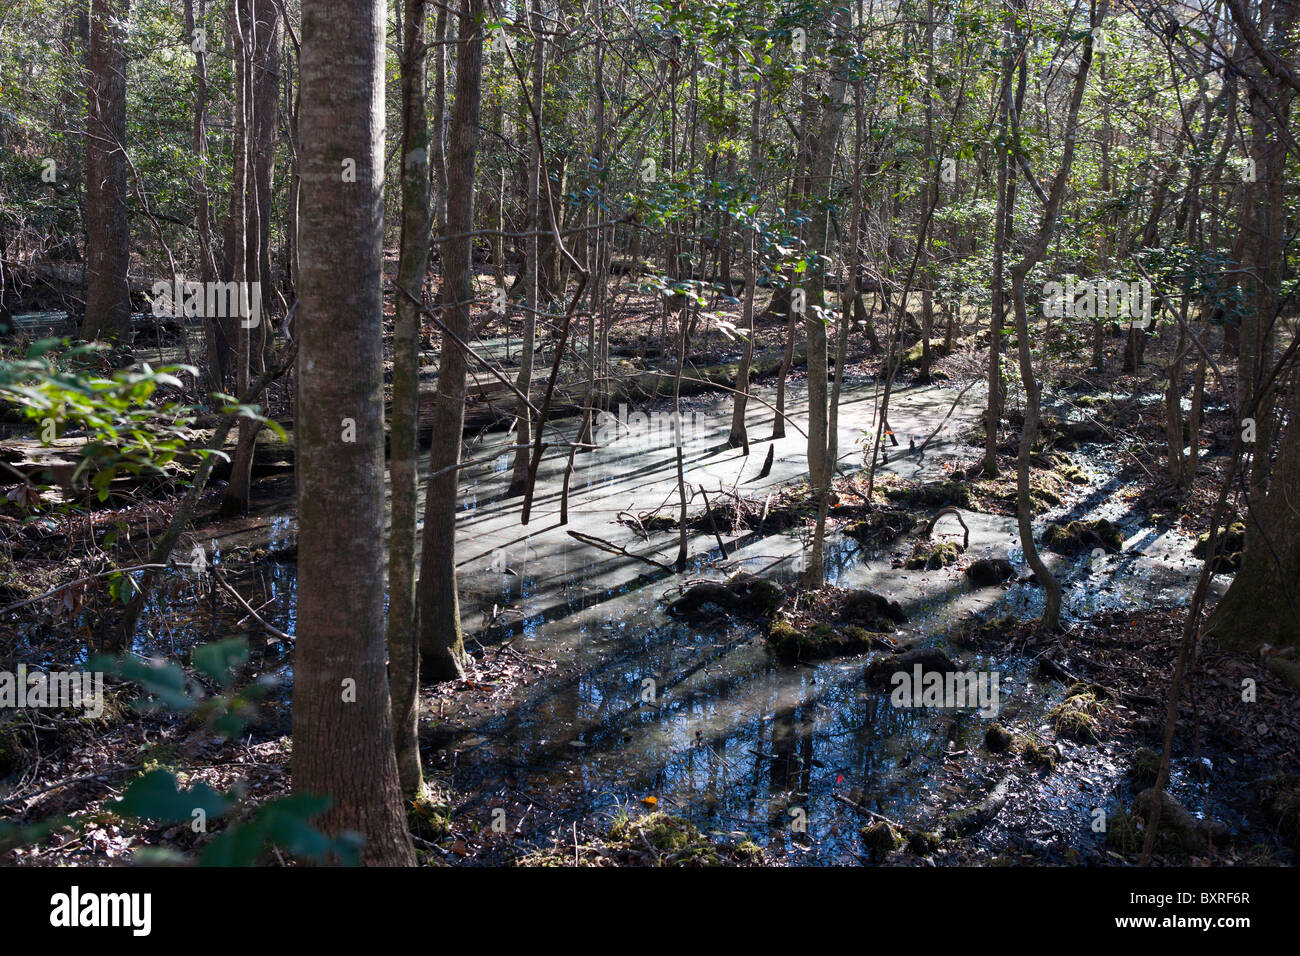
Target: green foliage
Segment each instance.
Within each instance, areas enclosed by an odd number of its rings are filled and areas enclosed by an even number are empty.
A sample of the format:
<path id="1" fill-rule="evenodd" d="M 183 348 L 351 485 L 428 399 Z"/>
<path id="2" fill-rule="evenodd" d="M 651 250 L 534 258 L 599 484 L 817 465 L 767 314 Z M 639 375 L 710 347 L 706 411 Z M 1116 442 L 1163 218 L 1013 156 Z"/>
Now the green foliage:
<path id="1" fill-rule="evenodd" d="M 160 472 L 187 448 L 194 419 L 192 407 L 173 401 L 155 402 L 159 388 L 183 389 L 177 374 L 197 374 L 191 366 L 172 366 L 155 370 L 146 363 L 100 375 L 84 365 L 105 347 L 92 343 L 58 349 L 67 342 L 48 338 L 32 345 L 23 359 L 0 362 L 0 395 L 16 403 L 36 426 L 43 442 L 74 428 L 86 432 L 87 438 L 73 482 L 88 472 L 101 502 L 107 498 L 110 483 L 121 473 Z"/>
<path id="2" fill-rule="evenodd" d="M 240 689 L 237 685 L 238 674 L 248 660 L 248 644 L 241 638 L 231 638 L 197 647 L 191 652 L 192 676 L 178 662 L 142 659 L 133 655 L 93 658 L 89 666 L 139 685 L 150 699 L 136 703 L 139 710 L 166 707 L 170 711 L 195 714 L 217 735 L 230 738 L 240 734 L 253 713 L 254 705 L 274 683 L 266 678 Z M 279 847 L 298 859 L 354 865 L 359 861 L 360 837 L 346 832 L 335 839 L 325 836 L 309 824 L 330 806 L 329 798 L 297 794 L 265 801 L 245 819 L 233 821 L 204 846 L 198 861 L 203 866 L 247 866 L 259 863 L 269 846 Z M 171 771 L 156 768 L 137 777 L 110 809 L 121 816 L 170 824 L 232 817 L 243 802 L 236 792 L 223 793 L 201 782 L 185 790 Z M 205 681 L 220 689 L 212 693 L 203 686 Z M 157 862 L 180 862 L 172 857 Z"/>
<path id="3" fill-rule="evenodd" d="M 36 427 L 39 439 L 46 444 L 70 431 L 85 433 L 85 443 L 78 448 L 81 457 L 69 483 L 75 486 L 87 473 L 101 503 L 107 499 L 112 481 L 121 475 L 164 474 L 180 454 L 191 449 L 196 407 L 173 399 L 160 400 L 160 390 L 167 389 L 180 393 L 184 387 L 178 375 L 198 375 L 194 367 L 178 365 L 154 369 L 147 363 L 106 372 L 98 371 L 92 363 L 107 347 L 96 343 L 69 345 L 68 340 L 46 339 L 32 344 L 21 359 L 0 359 L 0 398 L 13 402 Z M 222 412 L 259 421 L 284 441 L 286 434 L 280 424 L 264 417 L 256 406 L 238 403 L 234 398 L 218 393 L 214 396 Z M 110 581 L 110 591 L 116 599 L 126 601 L 133 595 L 134 583 L 128 576 L 116 575 Z M 227 457 L 224 452 L 197 447 L 195 455 Z M 38 493 L 28 504 L 39 506 Z"/>

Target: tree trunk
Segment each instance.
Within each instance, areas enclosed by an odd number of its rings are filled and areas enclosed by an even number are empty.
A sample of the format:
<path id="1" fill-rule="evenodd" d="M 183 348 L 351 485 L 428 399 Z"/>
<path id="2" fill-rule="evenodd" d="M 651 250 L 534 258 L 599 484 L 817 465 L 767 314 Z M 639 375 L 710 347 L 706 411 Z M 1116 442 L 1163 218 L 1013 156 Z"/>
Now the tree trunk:
<path id="1" fill-rule="evenodd" d="M 235 362 L 236 394 L 242 394 L 248 387 L 251 368 L 252 347 L 251 308 L 257 308 L 260 323 L 260 303 L 252 303 L 250 283 L 256 271 L 256 253 L 255 202 L 250 201 L 255 179 L 250 174 L 249 131 L 252 126 L 253 49 L 256 44 L 256 22 L 251 13 L 252 0 L 231 4 L 232 33 L 235 39 L 236 69 L 234 178 L 231 187 L 230 214 L 227 232 L 229 242 L 225 250 L 237 291 L 239 306 L 236 317 L 227 317 L 227 326 L 234 323 L 236 339 Z M 250 502 L 251 468 L 259 423 L 247 418 L 241 418 L 227 486 L 220 505 L 221 514 L 230 516 L 246 513 Z M 250 259 L 254 262 L 253 273 L 249 270 Z"/>
<path id="2" fill-rule="evenodd" d="M 1030 459 L 1039 424 L 1041 388 L 1035 374 L 1030 346 L 1025 290 L 1026 276 L 1045 253 L 1053 235 L 1073 160 L 1080 106 L 1093 56 L 1093 37 L 1091 32 L 1085 40 L 1070 102 L 1063 136 L 1062 157 L 1036 233 L 1026 238 L 1023 257 L 1011 267 L 1013 304 L 1015 312 L 1020 369 L 1025 396 L 1025 412 L 1017 464 L 1017 523 L 1025 559 L 1047 592 L 1041 626 L 1052 631 L 1058 627 L 1062 596 L 1061 586 L 1040 556 L 1033 535 L 1030 490 Z M 1109 3 L 1104 0 L 1096 14 L 1094 28 L 1104 22 Z"/>
<path id="3" fill-rule="evenodd" d="M 1212 634 L 1229 646 L 1248 649 L 1267 643 L 1275 646 L 1300 644 L 1300 618 L 1296 617 L 1300 602 L 1300 512 L 1295 503 L 1300 500 L 1300 383 L 1293 367 L 1290 386 L 1289 414 L 1267 494 L 1253 500 L 1252 514 L 1247 519 L 1248 532 L 1240 568 L 1229 589 L 1210 616 L 1204 634 Z"/>
<path id="4" fill-rule="evenodd" d="M 315 823 L 328 835 L 351 829 L 364 836 L 363 862 L 374 865 L 412 865 L 415 858 L 404 819 L 394 750 L 384 641 L 383 544 L 377 530 L 383 523 L 382 249 L 385 7 L 380 1 L 304 0 L 302 10 L 301 157 L 304 193 L 301 220 L 297 450 L 299 529 L 298 600 L 293 698 L 293 785 L 295 793 L 327 795 L 333 802 Z M 356 182 L 343 181 L 344 161 L 355 161 Z M 355 441 L 344 441 L 351 424 Z"/>
<path id="5" fill-rule="evenodd" d="M 424 673 L 432 680 L 456 679 L 464 674 L 465 654 L 456 586 L 455 547 L 458 475 L 466 389 L 466 356 L 446 332 L 442 339 L 428 483 L 420 576 L 417 593 L 420 651 Z M 447 329 L 463 342 L 469 338 L 469 305 L 473 294 L 472 243 L 475 165 L 482 70 L 482 36 L 479 23 L 484 0 L 460 0 L 455 96 L 447 162 L 447 238 L 443 242 L 442 317 Z"/>
<path id="6" fill-rule="evenodd" d="M 524 398 L 530 395 L 535 359 L 537 319 L 543 271 L 540 267 L 542 182 L 544 158 L 542 148 L 529 121 L 524 127 L 531 143 L 531 160 L 529 165 L 527 218 L 529 234 L 528 242 L 530 266 L 526 281 L 526 298 L 523 335 L 521 343 L 520 365 L 516 383 L 519 394 L 516 399 L 516 448 L 511 481 L 506 493 L 507 498 L 524 495 L 528 479 L 530 446 L 532 439 L 530 404 Z M 540 0 L 532 0 L 532 28 L 535 38 L 531 99 L 538 116 L 542 118 L 545 71 L 545 45 Z"/>
<path id="7" fill-rule="evenodd" d="M 126 111 L 126 59 L 123 45 L 130 0 L 91 0 L 87 100 L 86 167 L 87 280 L 86 309 L 81 334 L 83 338 L 130 345 L 131 313 L 127 276 L 129 267 L 130 235 L 127 204 Z"/>
<path id="8" fill-rule="evenodd" d="M 429 257 L 431 223 L 428 124 L 425 110 L 426 0 L 404 0 L 405 18 L 401 65 L 403 141 L 401 147 L 402 213 L 394 337 L 393 407 L 390 442 L 391 526 L 389 544 L 389 601 L 387 636 L 396 758 L 402 792 L 409 800 L 418 794 L 423 780 L 418 746 L 419 654 L 416 640 L 415 563 L 418 486 L 417 464 L 418 442 L 420 303 Z"/>
<path id="9" fill-rule="evenodd" d="M 815 140 L 811 145 L 808 177 L 804 185 L 806 205 L 812 205 L 808 247 L 817 262 L 810 270 L 805 318 L 808 361 L 808 459 L 810 484 L 815 493 L 825 493 L 829 480 L 826 457 L 828 442 L 828 347 L 827 324 L 824 315 L 825 262 L 828 255 L 829 213 L 827 206 L 832 200 L 832 173 L 845 111 L 844 107 L 847 89 L 847 61 L 838 54 L 828 77 L 829 95 L 821 99 L 824 104 Z M 836 9 L 828 38 L 832 48 L 847 43 L 852 21 L 851 8 L 846 5 Z"/>

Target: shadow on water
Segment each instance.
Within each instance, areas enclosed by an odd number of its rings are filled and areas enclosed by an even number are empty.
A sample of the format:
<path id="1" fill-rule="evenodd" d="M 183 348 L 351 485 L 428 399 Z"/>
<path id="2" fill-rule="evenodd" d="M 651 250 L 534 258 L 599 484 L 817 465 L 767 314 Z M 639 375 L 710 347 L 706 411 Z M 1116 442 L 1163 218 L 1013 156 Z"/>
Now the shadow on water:
<path id="1" fill-rule="evenodd" d="M 743 832 L 760 843 L 782 846 L 793 861 L 832 863 L 859 860 L 858 817 L 834 797 L 851 793 L 860 804 L 894 819 L 912 819 L 917 808 L 943 800 L 940 771 L 952 750 L 977 750 L 988 721 L 972 711 L 898 707 L 864 679 L 874 654 L 795 666 L 774 661 L 757 626 L 735 621 L 700 627 L 665 614 L 664 598 L 678 583 L 676 575 L 580 544 L 559 527 L 556 512 L 562 463 L 544 463 L 533 525 L 520 528 L 513 500 L 500 497 L 510 458 L 505 451 L 486 465 L 467 470 L 457 559 L 467 608 L 477 607 L 485 625 L 475 630 L 465 612 L 472 645 L 504 644 L 554 660 L 558 667 L 491 709 L 452 705 L 438 719 L 427 713 L 421 728 L 426 759 L 454 788 L 473 794 L 504 785 L 568 818 L 592 821 L 651 795 L 711 832 Z M 1067 581 L 1066 612 L 1072 620 L 1130 604 L 1179 603 L 1191 590 L 1190 540 L 1142 526 L 1128 509 L 1114 464 L 1093 467 L 1081 500 L 1042 518 L 1111 517 L 1125 530 L 1126 550 L 1098 565 L 1088 554 L 1074 560 L 1053 556 L 1055 571 Z M 1027 583 L 973 592 L 954 567 L 933 573 L 893 569 L 889 549 L 869 551 L 841 535 L 830 535 L 826 561 L 828 584 L 876 589 L 900 601 L 910 618 L 897 636 L 903 644 L 941 643 L 974 617 L 1010 613 L 1029 618 L 1041 610 L 1041 590 Z M 296 565 L 274 559 L 294 548 L 296 524 L 282 503 L 244 522 L 221 523 L 204 542 L 207 558 L 273 627 L 294 632 Z M 570 525 L 603 537 L 615 535 L 617 512 L 632 505 L 651 510 L 675 493 L 675 464 L 669 455 L 630 462 L 614 448 L 578 458 Z M 170 654 L 204 639 L 261 631 L 190 568 L 171 570 L 142 619 L 137 651 Z M 686 581 L 723 576 L 741 569 L 793 583 L 802 569 L 803 543 L 797 531 L 732 538 L 725 559 L 710 537 L 694 536 Z M 1002 711 L 1039 718 L 1061 692 L 1032 678 L 1032 662 L 1012 654 L 1001 660 L 967 657 L 968 668 L 999 672 Z M 732 487 L 760 463 L 743 461 L 712 434 L 685 450 L 693 481 Z M 1024 572 L 1013 518 L 962 512 L 973 532 L 969 557 L 1002 553 Z M 778 444 L 772 488 L 799 477 L 801 438 Z M 869 425 L 869 392 L 846 404 L 841 448 Z M 617 542 L 670 562 L 677 540 L 671 532 L 648 542 L 628 533 Z M 940 421 L 951 399 L 921 397 L 913 416 L 917 432 Z M 975 759 L 968 772 L 971 791 L 983 789 L 988 770 Z M 465 457 L 482 457 L 509 439 L 483 438 Z M 1063 808 L 1096 799 L 1076 790 L 1059 794 Z M 954 446 L 933 457 L 936 469 L 962 451 Z M 899 403 L 894 427 L 909 427 L 907 405 Z M 715 403 L 717 419 L 729 418 L 729 403 Z M 815 840 L 798 831 L 804 817 Z"/>

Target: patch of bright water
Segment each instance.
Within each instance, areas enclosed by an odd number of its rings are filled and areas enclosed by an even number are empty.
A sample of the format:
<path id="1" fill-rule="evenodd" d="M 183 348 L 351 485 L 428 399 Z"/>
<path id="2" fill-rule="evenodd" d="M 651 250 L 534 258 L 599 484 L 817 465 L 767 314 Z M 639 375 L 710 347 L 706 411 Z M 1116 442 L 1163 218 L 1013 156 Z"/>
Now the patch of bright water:
<path id="1" fill-rule="evenodd" d="M 974 713 L 898 708 L 863 679 L 871 655 L 797 666 L 774 662 L 753 625 L 697 627 L 667 617 L 662 599 L 677 577 L 599 552 L 559 531 L 554 524 L 558 468 L 544 472 L 533 529 L 518 527 L 518 502 L 499 496 L 510 466 L 506 453 L 467 473 L 459 557 L 467 608 L 478 605 L 485 625 L 506 622 L 506 632 L 470 625 L 472 639 L 502 641 L 556 660 L 560 666 L 498 708 L 450 713 L 427 729 L 438 750 L 430 755 L 456 789 L 472 792 L 501 783 L 588 822 L 651 796 L 710 831 L 745 834 L 811 863 L 856 862 L 860 818 L 834 797 L 839 793 L 894 819 L 912 819 L 918 806 L 977 799 L 987 769 L 973 761 L 967 794 L 938 793 L 947 750 L 977 750 L 988 721 Z M 1191 590 L 1190 541 L 1142 528 L 1129 513 L 1114 463 L 1099 455 L 1079 455 L 1092 463 L 1082 500 L 1041 520 L 1084 515 L 1116 519 L 1128 540 L 1124 554 L 1093 567 L 1092 556 L 1053 561 L 1067 581 L 1066 613 L 1075 618 L 1130 604 L 1177 603 Z M 912 643 L 939 642 L 975 614 L 1034 616 L 1041 608 L 1041 589 L 1025 584 L 973 592 L 956 571 L 908 572 L 892 569 L 889 552 L 864 553 L 851 541 L 832 535 L 827 554 L 827 581 L 843 587 L 871 587 L 901 601 L 911 617 L 899 638 Z M 657 507 L 676 485 L 669 455 L 622 461 L 616 450 L 602 450 L 574 473 L 575 525 L 606 537 L 619 509 Z M 214 601 L 202 578 L 184 569 L 172 572 L 143 620 L 138 649 L 160 654 L 203 638 L 260 630 L 239 622 L 244 613 Z M 752 539 L 723 562 L 708 537 L 693 538 L 694 561 L 685 578 L 718 577 L 739 568 L 794 581 L 804 545 L 794 532 Z M 235 569 L 251 550 L 275 551 L 293 543 L 293 519 L 283 514 L 223 525 L 206 550 L 214 567 Z M 230 573 L 229 581 L 274 627 L 293 632 L 295 565 L 260 563 L 250 573 Z M 969 659 L 970 669 L 999 671 L 1002 712 L 1040 723 L 1055 691 L 1032 680 L 1030 662 L 1014 655 L 1005 660 Z M 1002 554 L 1024 571 L 1013 519 L 964 512 L 973 534 L 969 557 Z M 734 485 L 737 463 L 703 446 L 689 449 L 693 483 Z M 670 534 L 645 543 L 630 536 L 619 541 L 670 562 L 677 540 Z M 1078 811 L 1096 799 L 1083 784 L 1061 781 L 1060 802 Z M 797 441 L 780 448 L 776 479 L 789 480 L 800 472 Z M 850 411 L 841 447 L 865 424 Z M 929 421 L 938 421 L 947 406 L 933 401 Z M 477 457 L 497 439 L 486 439 L 465 457 Z M 900 409 L 894 427 L 909 425 Z M 719 419 L 730 406 L 715 403 Z"/>

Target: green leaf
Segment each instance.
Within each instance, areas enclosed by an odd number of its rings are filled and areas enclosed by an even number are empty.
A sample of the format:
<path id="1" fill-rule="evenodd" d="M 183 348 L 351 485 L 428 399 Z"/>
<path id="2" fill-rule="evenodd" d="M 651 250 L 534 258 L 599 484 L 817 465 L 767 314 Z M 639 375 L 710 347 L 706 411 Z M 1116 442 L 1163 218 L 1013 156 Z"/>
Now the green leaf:
<path id="1" fill-rule="evenodd" d="M 239 670 L 249 660 L 249 651 L 246 639 L 239 637 L 234 637 L 201 645 L 194 649 L 191 656 L 191 662 L 196 669 L 224 688 L 230 685 Z"/>
<path id="2" fill-rule="evenodd" d="M 88 664 L 91 670 L 103 671 L 139 685 L 146 693 L 156 697 L 169 708 L 182 712 L 187 712 L 193 709 L 197 702 L 188 692 L 186 674 L 176 662 L 146 660 L 134 655 L 117 658 L 95 655 Z"/>
<path id="3" fill-rule="evenodd" d="M 109 809 L 121 815 L 167 823 L 190 823 L 196 810 L 202 810 L 208 819 L 220 817 L 234 805 L 234 801 L 205 783 L 200 782 L 188 790 L 178 788 L 176 777 L 167 770 L 153 770 L 139 777 L 128 786 L 122 798 L 109 804 Z"/>

